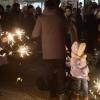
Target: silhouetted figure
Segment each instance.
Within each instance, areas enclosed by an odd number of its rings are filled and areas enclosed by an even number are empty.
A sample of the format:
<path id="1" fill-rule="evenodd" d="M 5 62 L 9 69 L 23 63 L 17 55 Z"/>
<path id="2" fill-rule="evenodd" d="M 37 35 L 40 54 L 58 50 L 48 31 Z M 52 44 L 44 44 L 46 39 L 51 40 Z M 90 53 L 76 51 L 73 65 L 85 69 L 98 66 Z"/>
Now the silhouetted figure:
<path id="1" fill-rule="evenodd" d="M 29 37 L 31 37 L 32 32 L 34 28 L 36 19 L 35 18 L 34 11 L 34 7 L 31 5 L 29 5 L 27 9 L 27 13 L 24 17 L 23 24 L 24 29 Z"/>
<path id="2" fill-rule="evenodd" d="M 16 3 L 14 3 L 11 10 L 11 20 L 12 18 L 11 23 L 12 31 L 14 27 L 15 29 L 17 27 L 18 28 L 22 28 L 22 21 L 23 17 L 20 9 L 20 4 Z"/>
<path id="3" fill-rule="evenodd" d="M 2 5 L 0 5 L 0 30 L 3 30 L 5 25 L 5 20 L 4 9 Z"/>
<path id="4" fill-rule="evenodd" d="M 36 18 L 39 18 L 37 17 L 42 15 L 42 11 L 40 7 L 38 6 L 36 9 Z"/>
<path id="5" fill-rule="evenodd" d="M 45 76 L 48 84 L 49 92 L 50 90 L 50 94 L 51 98 L 53 96 L 59 95 L 59 99 L 57 100 L 64 100 L 65 84 L 65 52 L 65 18 L 62 14 L 61 16 L 61 13 L 59 9 L 59 6 L 60 0 L 46 0 L 45 3 L 45 8 L 43 12 L 43 15 L 37 18 L 36 24 L 32 34 L 33 39 L 35 39 L 39 37 L 40 36 L 42 44 L 42 56 L 44 63 L 44 69 L 46 74 Z"/>

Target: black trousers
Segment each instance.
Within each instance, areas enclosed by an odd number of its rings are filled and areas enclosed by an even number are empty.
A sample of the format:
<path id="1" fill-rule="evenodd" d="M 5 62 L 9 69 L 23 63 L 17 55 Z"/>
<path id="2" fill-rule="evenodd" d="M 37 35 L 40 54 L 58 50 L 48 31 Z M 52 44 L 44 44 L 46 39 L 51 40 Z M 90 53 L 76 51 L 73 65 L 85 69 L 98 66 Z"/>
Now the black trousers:
<path id="1" fill-rule="evenodd" d="M 48 85 L 48 86 L 50 93 L 53 93 L 60 94 L 64 93 L 65 89 L 65 76 L 66 78 L 65 73 L 65 60 L 59 59 L 57 60 L 44 60 L 45 67 L 44 71 L 46 72 L 46 78 Z"/>

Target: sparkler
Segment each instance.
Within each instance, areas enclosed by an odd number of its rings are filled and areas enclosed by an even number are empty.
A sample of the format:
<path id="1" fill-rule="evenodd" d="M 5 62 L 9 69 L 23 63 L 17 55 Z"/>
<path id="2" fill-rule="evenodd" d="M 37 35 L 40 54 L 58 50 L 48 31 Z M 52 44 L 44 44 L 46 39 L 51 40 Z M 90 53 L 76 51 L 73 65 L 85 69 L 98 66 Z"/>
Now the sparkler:
<path id="1" fill-rule="evenodd" d="M 31 54 L 30 49 L 29 47 L 24 44 L 25 45 L 20 46 L 18 50 L 18 52 L 21 58 L 23 58 L 25 56 L 29 56 Z"/>
<path id="2" fill-rule="evenodd" d="M 14 53 L 11 51 L 10 50 L 9 55 L 12 55 Z"/>
<path id="3" fill-rule="evenodd" d="M 94 85 L 94 89 L 95 88 L 97 93 L 100 94 L 100 81 L 97 77 L 97 79 L 93 81 Z"/>
<path id="4" fill-rule="evenodd" d="M 3 55 L 0 54 L 0 57 L 5 57 L 6 55 L 6 53 L 1 54 Z"/>
<path id="5" fill-rule="evenodd" d="M 15 42 L 14 36 L 16 36 L 14 34 L 7 32 L 6 33 L 8 41 L 8 44 L 10 44 L 10 46 L 13 46 Z"/>
<path id="6" fill-rule="evenodd" d="M 89 90 L 90 94 L 94 97 L 95 100 L 97 97 L 94 91 L 93 90 Z"/>
<path id="7" fill-rule="evenodd" d="M 17 30 L 15 31 L 16 35 L 21 42 L 22 40 L 22 36 L 26 35 L 25 34 L 24 30 L 19 29 L 15 29 Z"/>
<path id="8" fill-rule="evenodd" d="M 97 77 L 93 82 L 93 85 L 91 90 L 89 90 L 90 94 L 95 98 L 93 99 L 97 99 L 97 96 L 100 96 L 100 81 Z"/>
<path id="9" fill-rule="evenodd" d="M 29 46 L 26 46 L 25 43 L 26 41 L 21 40 L 23 39 L 27 40 L 31 39 L 26 35 L 25 36 L 25 31 L 23 29 L 17 28 L 13 33 L 9 32 L 2 32 L 0 36 L 2 38 L 3 36 L 3 40 L 6 41 L 11 48 L 9 49 L 11 49 L 8 54 L 9 55 L 13 55 L 13 53 L 16 54 L 16 52 L 19 53 L 20 57 L 22 58 L 26 56 L 30 56 L 31 53 L 30 50 Z M 17 48 L 16 49 L 15 51 L 15 47 L 18 47 L 19 47 L 17 51 Z M 24 42 L 24 45 L 20 45 L 22 46 L 19 45 L 23 43 Z M 3 48 L 0 48 L 0 52 L 2 49 Z M 19 40 L 21 41 L 16 41 Z"/>

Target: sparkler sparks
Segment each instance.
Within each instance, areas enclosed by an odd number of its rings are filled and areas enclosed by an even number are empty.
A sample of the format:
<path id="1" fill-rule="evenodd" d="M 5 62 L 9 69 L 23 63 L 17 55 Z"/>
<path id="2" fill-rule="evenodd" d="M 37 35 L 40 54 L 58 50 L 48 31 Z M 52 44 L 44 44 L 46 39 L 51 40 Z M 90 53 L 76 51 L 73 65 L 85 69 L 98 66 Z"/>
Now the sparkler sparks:
<path id="1" fill-rule="evenodd" d="M 90 94 L 94 97 L 95 100 L 97 97 L 94 91 L 90 90 L 89 89 Z"/>
<path id="2" fill-rule="evenodd" d="M 100 94 L 100 81 L 97 77 L 97 79 L 93 81 L 94 85 L 94 89 L 95 88 L 97 93 Z"/>
<path id="3" fill-rule="evenodd" d="M 18 38 L 18 39 L 22 41 L 22 38 L 25 34 L 24 30 L 19 29 L 15 29 L 17 30 L 15 31 L 16 35 Z"/>
<path id="4" fill-rule="evenodd" d="M 18 81 L 23 82 L 23 79 L 20 77 L 19 76 L 16 80 L 16 82 L 20 82 Z"/>
<path id="5" fill-rule="evenodd" d="M 92 95 L 94 99 L 97 99 L 98 96 L 100 96 L 100 82 L 99 78 L 96 78 L 93 82 L 92 80 L 93 83 L 91 89 L 89 91 L 91 95 Z"/>
<path id="6" fill-rule="evenodd" d="M 6 36 L 7 34 L 8 44 L 10 44 L 10 46 L 13 46 L 15 42 L 14 36 L 16 35 L 13 34 L 8 32 L 7 31 Z"/>
<path id="7" fill-rule="evenodd" d="M 25 45 L 20 46 L 18 50 L 18 52 L 21 58 L 23 58 L 25 56 L 29 56 L 31 54 L 30 49 L 29 47 L 24 44 Z"/>
<path id="8" fill-rule="evenodd" d="M 10 46 L 8 55 L 12 55 L 17 53 L 15 52 L 19 53 L 20 57 L 23 58 L 25 56 L 30 56 L 31 52 L 29 51 L 31 51 L 29 47 L 30 46 L 27 46 L 25 45 L 26 40 L 27 40 L 31 39 L 26 35 L 25 36 L 25 31 L 22 29 L 18 28 L 17 27 L 15 31 L 12 32 L 14 33 L 10 32 L 1 32 L 0 36 L 2 40 L 2 38 L 3 38 L 2 42 L 3 40 L 6 44 L 7 42 L 9 46 L 8 47 Z M 23 44 L 24 42 L 24 45 L 19 46 L 21 45 L 19 44 Z M 0 52 L 2 50 L 0 47 Z M 17 48 L 18 46 L 18 50 Z"/>
<path id="9" fill-rule="evenodd" d="M 6 55 L 6 53 L 1 54 L 3 55 L 0 54 L 0 57 L 5 57 Z"/>

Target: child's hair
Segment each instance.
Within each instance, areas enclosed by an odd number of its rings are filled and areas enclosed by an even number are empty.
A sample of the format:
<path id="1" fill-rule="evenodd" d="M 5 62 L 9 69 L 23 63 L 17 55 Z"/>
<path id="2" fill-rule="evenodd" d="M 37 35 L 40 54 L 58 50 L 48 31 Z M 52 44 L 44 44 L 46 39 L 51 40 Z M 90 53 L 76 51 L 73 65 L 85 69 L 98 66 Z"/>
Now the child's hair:
<path id="1" fill-rule="evenodd" d="M 84 54 L 86 47 L 86 43 L 80 43 L 78 51 L 77 55 L 78 53 L 78 56 L 82 56 Z"/>

